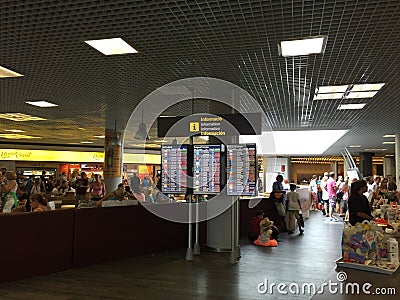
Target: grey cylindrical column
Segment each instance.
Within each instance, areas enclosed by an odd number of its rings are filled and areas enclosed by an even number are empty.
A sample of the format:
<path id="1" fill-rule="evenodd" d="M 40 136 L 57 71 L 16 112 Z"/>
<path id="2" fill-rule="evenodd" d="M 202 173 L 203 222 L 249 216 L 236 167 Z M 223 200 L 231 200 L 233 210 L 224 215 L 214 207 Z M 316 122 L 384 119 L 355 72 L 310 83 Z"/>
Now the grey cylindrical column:
<path id="1" fill-rule="evenodd" d="M 116 189 L 118 184 L 122 182 L 123 153 L 123 132 L 110 129 L 106 129 L 104 151 L 104 168 L 103 166 L 104 184 L 105 182 L 107 192 L 110 192 Z"/>
<path id="2" fill-rule="evenodd" d="M 360 171 L 364 177 L 368 176 L 372 176 L 372 161 L 373 153 L 365 152 L 364 153 L 360 153 Z"/>
<path id="3" fill-rule="evenodd" d="M 384 176 L 387 177 L 389 176 L 387 175 L 396 176 L 395 157 L 391 156 L 392 157 L 388 156 L 384 157 Z"/>

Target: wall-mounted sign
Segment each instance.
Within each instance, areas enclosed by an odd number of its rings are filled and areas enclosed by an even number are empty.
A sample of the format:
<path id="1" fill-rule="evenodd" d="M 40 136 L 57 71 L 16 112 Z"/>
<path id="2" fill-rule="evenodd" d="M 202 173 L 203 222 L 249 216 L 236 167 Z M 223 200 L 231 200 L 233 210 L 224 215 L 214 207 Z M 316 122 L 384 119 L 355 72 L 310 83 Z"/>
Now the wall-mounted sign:
<path id="1" fill-rule="evenodd" d="M 181 116 L 173 117 L 160 117 L 157 119 L 158 129 L 158 136 L 161 137 L 169 136 L 174 137 L 185 137 L 194 135 L 211 136 L 218 136 L 257 135 L 261 134 L 261 114 L 257 113 L 249 113 L 247 114 L 223 114 L 219 115 L 207 114 L 196 114 L 185 117 Z"/>
<path id="2" fill-rule="evenodd" d="M 90 162 L 97 163 L 95 162 L 104 163 L 104 152 L 91 152 L 69 151 L 38 150 L 10 149 L 0 149 L 0 160 L 7 161 L 27 161 L 50 162 L 57 162 L 86 163 Z M 160 154 L 148 154 L 128 153 L 124 153 L 123 157 L 124 163 L 131 163 L 154 164 L 160 164 Z"/>

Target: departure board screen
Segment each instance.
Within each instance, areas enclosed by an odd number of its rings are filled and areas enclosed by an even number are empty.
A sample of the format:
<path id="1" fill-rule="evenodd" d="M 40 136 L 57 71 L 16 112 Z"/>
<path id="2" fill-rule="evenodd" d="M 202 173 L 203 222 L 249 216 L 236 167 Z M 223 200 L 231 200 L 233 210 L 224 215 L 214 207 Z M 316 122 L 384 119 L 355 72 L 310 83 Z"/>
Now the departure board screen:
<path id="1" fill-rule="evenodd" d="M 162 169 L 161 177 L 162 183 L 161 188 L 162 192 L 167 193 L 175 194 L 182 193 L 186 193 L 187 183 L 187 169 L 188 149 L 188 145 L 163 145 L 161 149 Z"/>
<path id="2" fill-rule="evenodd" d="M 221 192 L 221 175 L 220 171 L 221 167 L 221 145 L 195 145 L 194 148 L 194 194 L 215 194 Z"/>
<path id="3" fill-rule="evenodd" d="M 256 150 L 256 144 L 241 144 L 239 145 L 227 145 L 227 195 L 254 195 L 256 190 L 256 165 L 257 161 Z"/>

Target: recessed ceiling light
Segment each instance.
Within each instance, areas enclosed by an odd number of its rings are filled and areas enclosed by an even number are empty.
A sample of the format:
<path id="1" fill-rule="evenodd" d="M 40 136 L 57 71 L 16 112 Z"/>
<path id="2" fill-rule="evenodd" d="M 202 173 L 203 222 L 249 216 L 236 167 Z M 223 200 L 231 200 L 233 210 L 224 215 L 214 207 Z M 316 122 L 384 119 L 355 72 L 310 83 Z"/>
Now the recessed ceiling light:
<path id="1" fill-rule="evenodd" d="M 14 133 L 9 133 L 11 134 L 0 134 L 0 138 L 13 139 L 41 139 L 41 137 L 25 135 L 18 134 Z"/>
<path id="2" fill-rule="evenodd" d="M 87 130 L 84 128 L 80 127 L 77 129 L 82 130 Z"/>
<path id="3" fill-rule="evenodd" d="M 0 66 L 0 78 L 14 77 L 18 77 L 23 76 L 23 75 L 8 69 L 4 67 Z"/>
<path id="4" fill-rule="evenodd" d="M 79 143 L 83 144 L 91 144 L 94 142 L 88 141 L 83 141 Z"/>
<path id="5" fill-rule="evenodd" d="M 94 137 L 101 139 L 106 137 L 103 135 L 97 135 L 95 136 Z"/>
<path id="6" fill-rule="evenodd" d="M 343 104 L 339 105 L 337 109 L 340 110 L 352 110 L 361 109 L 367 104 L 365 103 L 361 103 L 359 104 Z"/>
<path id="7" fill-rule="evenodd" d="M 59 105 L 45 101 L 26 101 L 25 103 L 35 106 L 42 107 L 56 107 Z"/>
<path id="8" fill-rule="evenodd" d="M 348 89 L 348 85 L 341 85 L 337 86 L 322 86 L 318 87 L 318 94 L 321 93 L 344 93 Z"/>
<path id="9" fill-rule="evenodd" d="M 333 93 L 323 94 L 318 93 L 318 94 L 314 96 L 314 100 L 318 100 L 331 99 L 340 99 L 342 98 L 344 94 L 342 93 Z"/>
<path id="10" fill-rule="evenodd" d="M 394 157 L 394 155 L 392 154 L 389 154 L 384 156 L 388 157 Z"/>
<path id="11" fill-rule="evenodd" d="M 381 89 L 385 84 L 386 83 L 381 83 L 377 84 L 354 84 L 354 85 L 351 90 L 353 92 L 373 91 L 377 91 Z"/>
<path id="12" fill-rule="evenodd" d="M 383 144 L 394 144 L 397 142 L 393 141 L 387 141 L 385 142 L 381 143 Z"/>
<path id="13" fill-rule="evenodd" d="M 2 113 L 1 115 L 0 113 L 0 118 L 6 119 L 14 121 L 33 121 L 42 120 L 46 120 L 46 119 L 29 115 L 24 114 L 20 113 Z"/>
<path id="14" fill-rule="evenodd" d="M 387 138 L 395 138 L 395 135 L 387 134 L 389 135 L 385 135 L 382 137 Z"/>
<path id="15" fill-rule="evenodd" d="M 106 55 L 115 55 L 133 53 L 137 53 L 138 51 L 136 50 L 123 40 L 124 39 L 118 38 L 109 38 L 111 39 L 89 40 L 84 42 L 88 44 L 97 50 Z"/>
<path id="16" fill-rule="evenodd" d="M 166 143 L 169 141 L 165 140 L 156 140 L 153 142 L 160 143 Z"/>
<path id="17" fill-rule="evenodd" d="M 348 147 L 353 148 L 359 148 L 362 146 L 360 145 L 351 145 Z"/>
<path id="18" fill-rule="evenodd" d="M 367 92 L 350 92 L 347 96 L 346 94 L 346 98 L 371 98 L 375 96 L 378 91 L 371 91 Z"/>
<path id="19" fill-rule="evenodd" d="M 323 36 L 321 37 L 314 37 L 301 39 L 297 40 L 281 41 L 280 46 L 280 54 L 284 57 L 305 55 L 322 53 L 325 49 L 327 37 Z"/>
<path id="20" fill-rule="evenodd" d="M 19 133 L 25 132 L 25 131 L 17 129 L 11 129 L 7 130 L 4 130 L 8 132 Z"/>
<path id="21" fill-rule="evenodd" d="M 388 149 L 382 148 L 367 148 L 369 149 L 364 149 L 364 151 L 385 151 Z"/>

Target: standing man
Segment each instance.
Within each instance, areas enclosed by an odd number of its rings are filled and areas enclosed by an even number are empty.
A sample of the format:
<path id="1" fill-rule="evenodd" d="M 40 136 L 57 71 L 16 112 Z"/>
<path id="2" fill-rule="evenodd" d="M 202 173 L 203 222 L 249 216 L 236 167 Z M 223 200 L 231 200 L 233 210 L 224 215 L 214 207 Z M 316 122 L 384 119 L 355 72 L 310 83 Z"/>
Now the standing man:
<path id="1" fill-rule="evenodd" d="M 333 212 L 336 206 L 336 195 L 337 187 L 335 178 L 335 174 L 334 172 L 330 172 L 326 187 L 329 195 L 329 216 L 331 221 L 337 221 L 337 219 L 333 217 Z"/>
<path id="2" fill-rule="evenodd" d="M 87 176 L 85 172 L 81 172 L 81 177 L 76 180 L 76 207 L 78 207 L 81 202 L 85 202 L 87 201 L 86 194 L 89 184 Z"/>
<path id="3" fill-rule="evenodd" d="M 134 193 L 138 193 L 142 192 L 140 190 L 140 179 L 137 175 L 137 173 L 134 173 L 132 178 L 131 179 L 131 187 Z"/>

